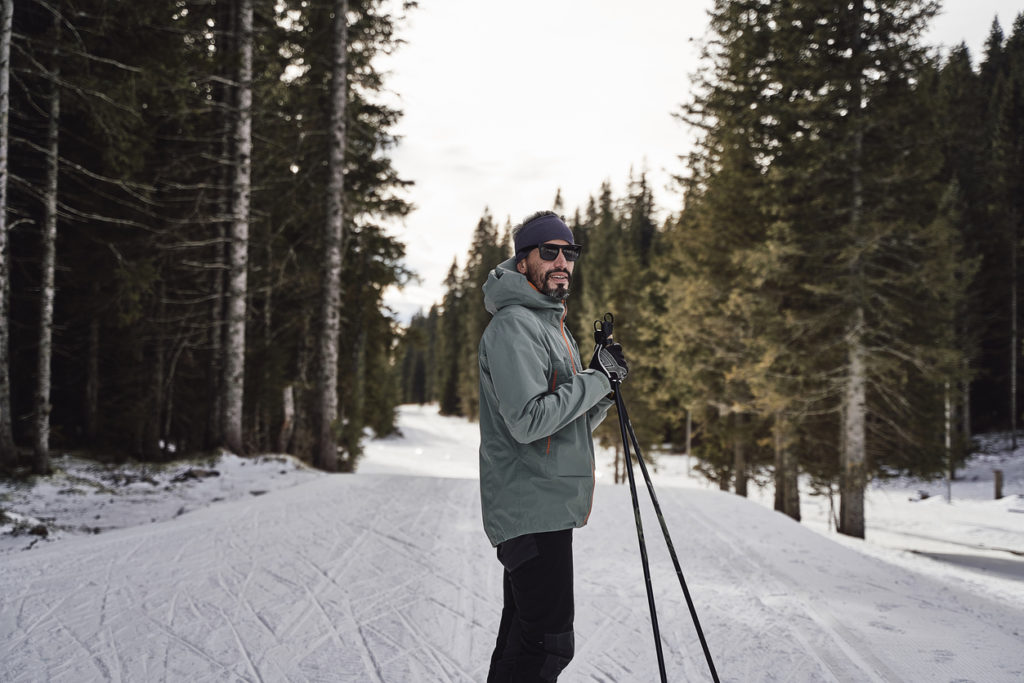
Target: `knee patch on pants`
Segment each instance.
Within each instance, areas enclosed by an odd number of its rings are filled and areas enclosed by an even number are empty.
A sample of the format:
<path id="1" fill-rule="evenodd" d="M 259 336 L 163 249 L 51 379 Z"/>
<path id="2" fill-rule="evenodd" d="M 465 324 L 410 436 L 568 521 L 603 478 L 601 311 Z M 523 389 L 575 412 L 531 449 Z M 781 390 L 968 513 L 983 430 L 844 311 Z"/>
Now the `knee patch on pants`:
<path id="1" fill-rule="evenodd" d="M 553 634 L 545 634 L 543 645 L 546 655 L 540 675 L 543 680 L 554 681 L 561 671 L 569 664 L 574 654 L 574 633 L 570 631 L 565 633 Z"/>

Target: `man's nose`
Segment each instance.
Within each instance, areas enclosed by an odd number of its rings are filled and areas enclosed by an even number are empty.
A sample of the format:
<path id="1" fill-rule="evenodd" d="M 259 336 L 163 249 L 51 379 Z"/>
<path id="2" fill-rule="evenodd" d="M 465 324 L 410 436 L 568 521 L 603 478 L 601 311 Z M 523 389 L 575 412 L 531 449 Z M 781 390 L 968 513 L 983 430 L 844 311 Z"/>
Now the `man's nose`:
<path id="1" fill-rule="evenodd" d="M 555 266 L 567 267 L 568 262 L 565 257 L 564 253 L 562 249 L 558 249 L 558 253 L 555 260 L 553 262 Z"/>

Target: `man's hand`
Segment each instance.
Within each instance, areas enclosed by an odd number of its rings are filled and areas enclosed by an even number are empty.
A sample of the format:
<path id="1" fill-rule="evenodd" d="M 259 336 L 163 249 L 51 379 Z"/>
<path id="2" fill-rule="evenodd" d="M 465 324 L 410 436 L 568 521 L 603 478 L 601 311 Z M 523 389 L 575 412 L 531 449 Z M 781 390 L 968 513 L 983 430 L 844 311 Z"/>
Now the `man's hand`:
<path id="1" fill-rule="evenodd" d="M 628 363 L 625 358 L 620 344 L 613 343 L 606 346 L 596 346 L 594 354 L 590 363 L 589 367 L 605 375 L 613 382 L 622 382 L 628 374 Z"/>

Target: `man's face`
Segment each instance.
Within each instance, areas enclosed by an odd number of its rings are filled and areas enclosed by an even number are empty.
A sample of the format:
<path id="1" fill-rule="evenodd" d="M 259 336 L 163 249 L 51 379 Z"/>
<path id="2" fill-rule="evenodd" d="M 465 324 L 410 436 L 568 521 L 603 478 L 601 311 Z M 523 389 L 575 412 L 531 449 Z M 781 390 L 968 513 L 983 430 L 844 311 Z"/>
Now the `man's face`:
<path id="1" fill-rule="evenodd" d="M 517 270 L 525 275 L 530 282 L 541 292 L 555 299 L 564 300 L 568 295 L 574 266 L 574 262 L 567 261 L 560 249 L 555 260 L 551 261 L 545 261 L 540 257 L 538 248 L 534 248 L 526 258 L 517 263 Z M 566 240 L 550 240 L 545 244 L 558 245 L 569 245 Z"/>

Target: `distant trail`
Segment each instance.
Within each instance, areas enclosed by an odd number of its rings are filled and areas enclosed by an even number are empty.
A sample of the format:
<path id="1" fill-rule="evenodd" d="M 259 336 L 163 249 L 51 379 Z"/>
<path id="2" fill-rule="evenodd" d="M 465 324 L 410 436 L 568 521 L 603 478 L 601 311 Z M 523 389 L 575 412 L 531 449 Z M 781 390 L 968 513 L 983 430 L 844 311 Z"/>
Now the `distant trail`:
<path id="1" fill-rule="evenodd" d="M 926 540 L 973 549 L 997 552 L 1001 552 L 1015 555 L 1020 557 L 1024 557 L 1024 550 L 978 544 L 967 543 L 915 532 L 896 530 L 878 526 L 877 530 L 890 534 L 898 535 Z M 930 554 L 926 552 L 922 554 Z"/>
<path id="2" fill-rule="evenodd" d="M 326 476 L 299 486 L 182 515 L 171 521 L 79 538 L 3 557 L 0 573 L 0 680 L 7 682 L 124 680 L 335 681 L 402 683 L 474 683 L 484 680 L 500 611 L 501 571 L 481 528 L 476 480 L 366 474 Z M 658 493 L 722 681 L 973 681 L 991 683 L 1022 680 L 1024 659 L 1018 652 L 1022 613 L 856 553 L 742 498 L 711 491 L 667 489 Z M 628 489 L 599 485 L 590 526 L 576 533 L 577 656 L 560 681 L 633 683 L 658 679 Z M 647 535 L 670 681 L 710 681 L 701 649 L 653 515 L 646 511 Z"/>

